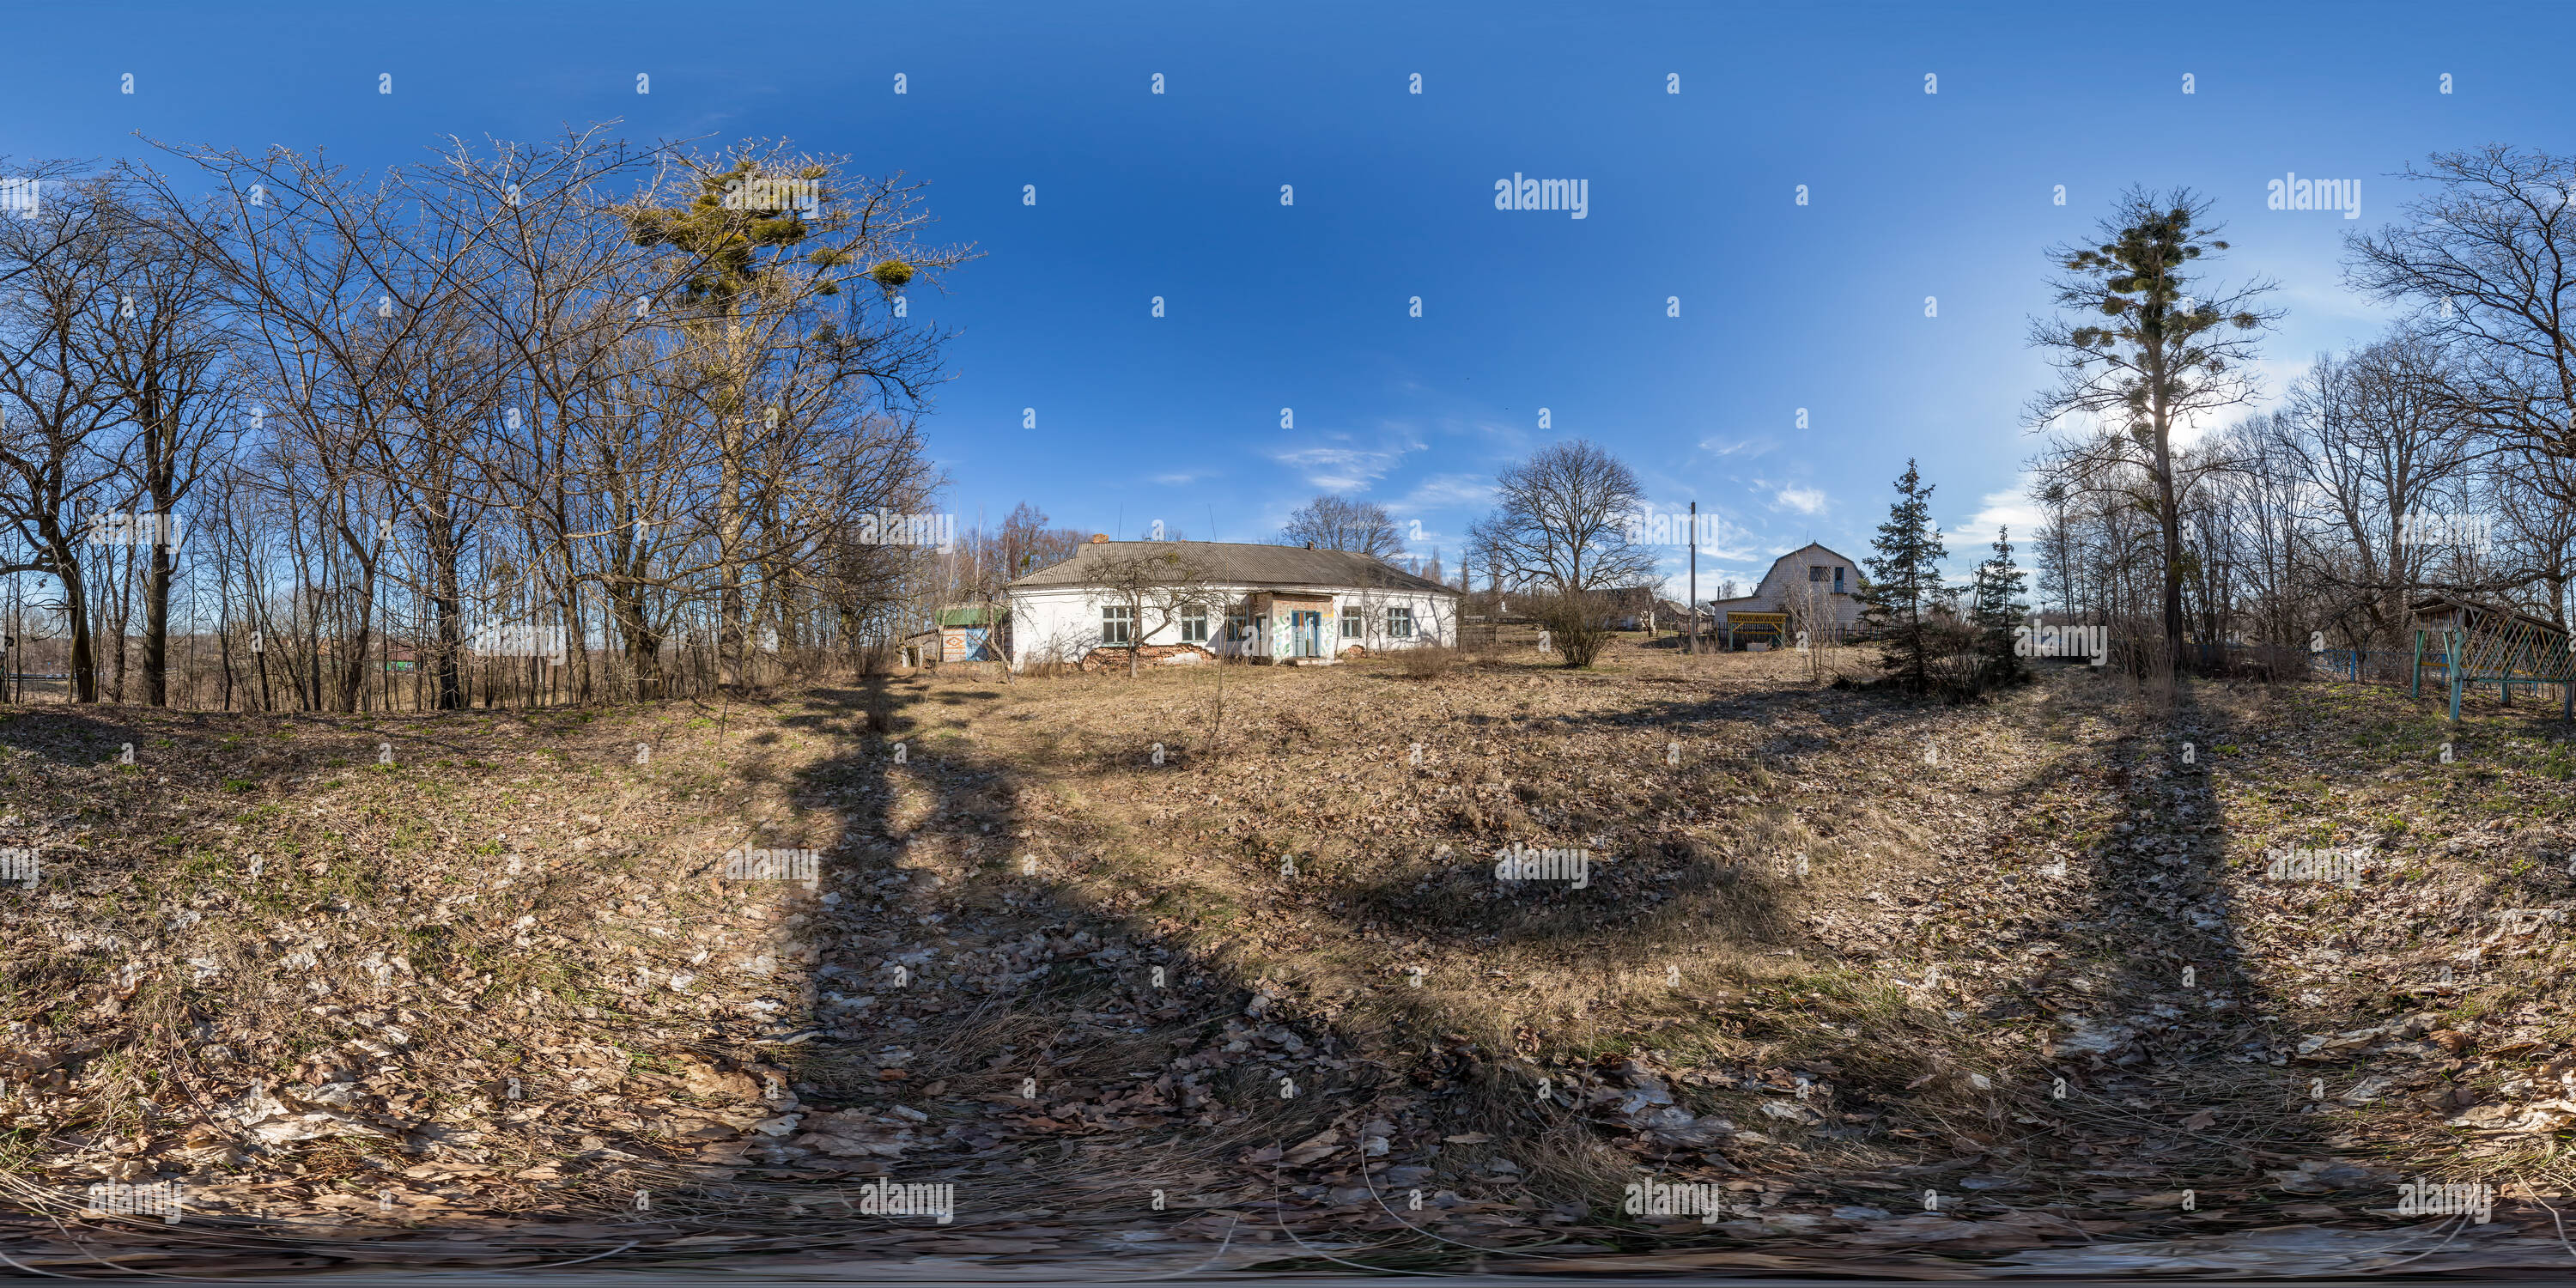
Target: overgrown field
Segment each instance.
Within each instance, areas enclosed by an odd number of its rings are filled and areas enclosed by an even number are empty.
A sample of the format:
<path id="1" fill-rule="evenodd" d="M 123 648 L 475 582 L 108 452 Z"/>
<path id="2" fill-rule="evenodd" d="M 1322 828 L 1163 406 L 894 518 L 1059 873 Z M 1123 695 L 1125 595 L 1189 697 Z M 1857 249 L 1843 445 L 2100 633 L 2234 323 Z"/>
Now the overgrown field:
<path id="1" fill-rule="evenodd" d="M 2445 725 L 2433 703 L 2366 686 L 2191 684 L 2156 710 L 2116 676 L 2068 666 L 1987 706 L 1945 707 L 1813 682 L 1795 653 L 1688 658 L 1630 639 L 1586 672 L 1511 660 L 1038 678 L 958 675 L 854 681 L 724 704 L 366 720 L 21 708 L 0 724 L 0 845 L 35 856 L 33 888 L 0 891 L 0 1123 L 16 1256 L 72 1261 L 74 1237 L 294 1261 L 554 1257 L 632 1245 L 631 1257 L 832 1246 L 899 1255 L 1134 1255 L 1216 1263 L 1411 1266 L 1705 1246 L 1691 1257 L 2039 1256 L 2046 1247 L 2301 1225 L 2390 1227 L 2400 1174 L 2499 1184 L 2498 1236 L 2550 1218 L 2520 1197 L 2559 1195 L 2576 1035 L 2560 980 L 2576 879 L 2569 734 L 2528 703 Z M 176 1227 L 80 1214 L 88 1185 L 184 1183 L 189 1217 Z M 863 1209 L 874 1178 L 954 1186 L 951 1220 Z M 1626 1185 L 1709 1185 L 1707 1215 L 1623 1212 Z M 1531 860 L 1529 879 L 1498 879 L 1497 855 Z"/>

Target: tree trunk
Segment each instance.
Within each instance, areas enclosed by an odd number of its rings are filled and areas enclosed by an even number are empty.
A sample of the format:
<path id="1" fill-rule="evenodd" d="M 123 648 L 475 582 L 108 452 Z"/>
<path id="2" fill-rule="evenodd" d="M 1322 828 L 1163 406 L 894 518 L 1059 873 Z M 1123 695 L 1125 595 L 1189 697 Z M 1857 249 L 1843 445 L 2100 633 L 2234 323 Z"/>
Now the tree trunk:
<path id="1" fill-rule="evenodd" d="M 665 696 L 665 683 L 659 659 L 660 635 L 651 628 L 645 614 L 640 589 L 610 587 L 611 606 L 634 678 L 639 700 L 655 700 Z"/>
<path id="2" fill-rule="evenodd" d="M 725 416 L 719 462 L 717 539 L 721 578 L 717 642 L 720 682 L 729 687 L 743 683 L 740 667 L 745 658 L 743 565 L 741 543 L 746 520 L 742 500 L 744 436 L 739 397 L 730 415 Z"/>
<path id="3" fill-rule="evenodd" d="M 2162 626 L 2165 644 L 2164 670 L 2168 680 L 2179 673 L 2183 632 L 2180 516 L 2176 504 L 2168 414 L 2164 390 L 2164 375 L 2160 358 L 2151 358 L 2150 380 L 2153 393 L 2151 412 L 2164 557 L 2162 597 Z"/>
<path id="4" fill-rule="evenodd" d="M 102 603 L 102 625 L 108 627 L 108 637 L 113 641 L 114 651 L 109 663 L 108 695 L 111 701 L 120 704 L 124 703 L 129 651 L 126 646 L 131 609 L 131 593 L 134 570 L 133 546 L 129 545 L 123 548 L 120 570 L 111 565 L 105 588 L 112 594 L 112 599 Z"/>
<path id="5" fill-rule="evenodd" d="M 459 672 L 462 651 L 461 610 L 458 563 L 452 516 L 447 513 L 443 501 L 435 502 L 424 518 L 432 562 L 432 606 L 437 631 L 435 691 L 437 710 L 447 711 L 460 709 L 463 703 Z"/>
<path id="6" fill-rule="evenodd" d="M 99 697 L 86 586 L 71 542 L 57 533 L 48 532 L 55 575 L 63 585 L 65 611 L 71 638 L 69 672 L 73 701 L 78 704 L 94 704 Z"/>
<path id="7" fill-rule="evenodd" d="M 152 548 L 146 586 L 145 623 L 142 664 L 143 699 L 149 706 L 164 707 L 168 705 L 167 670 L 169 599 L 174 564 L 172 549 L 156 543 Z"/>

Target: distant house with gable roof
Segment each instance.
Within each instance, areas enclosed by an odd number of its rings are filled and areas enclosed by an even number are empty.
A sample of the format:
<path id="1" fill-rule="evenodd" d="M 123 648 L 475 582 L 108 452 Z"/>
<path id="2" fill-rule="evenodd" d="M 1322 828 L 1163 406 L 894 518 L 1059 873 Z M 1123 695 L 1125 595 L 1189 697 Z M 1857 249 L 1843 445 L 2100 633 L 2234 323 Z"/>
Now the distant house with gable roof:
<path id="1" fill-rule="evenodd" d="M 1819 623 L 1836 638 L 1850 634 L 1860 623 L 1859 568 L 1851 559 L 1816 542 L 1778 557 L 1750 594 L 1711 602 L 1715 634 L 1737 648 L 1757 644 L 1768 647 L 1788 642 L 1793 629 L 1817 630 L 1816 626 L 1792 626 L 1793 620 Z"/>

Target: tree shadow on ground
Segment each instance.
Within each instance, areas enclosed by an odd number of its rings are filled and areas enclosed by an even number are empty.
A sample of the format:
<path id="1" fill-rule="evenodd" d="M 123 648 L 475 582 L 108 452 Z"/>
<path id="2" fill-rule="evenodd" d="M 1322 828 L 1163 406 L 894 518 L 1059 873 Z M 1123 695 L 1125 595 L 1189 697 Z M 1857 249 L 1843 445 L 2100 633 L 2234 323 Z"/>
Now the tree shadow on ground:
<path id="1" fill-rule="evenodd" d="M 907 1142 L 884 1158 L 839 1153 L 804 1134 L 754 1144 L 737 1176 L 696 1188 L 713 1209 L 768 1205 L 868 1175 L 954 1183 L 961 1203 L 986 1212 L 1109 1201 L 1148 1217 L 1153 1189 L 1176 1195 L 1234 1173 L 1236 1156 L 1264 1142 L 1312 1136 L 1339 1112 L 1335 1097 L 1366 1094 L 1367 1071 L 1335 1069 L 1340 1045 L 1327 1035 L 1253 1044 L 1207 1059 L 1210 1039 L 1243 1014 L 1252 992 L 1227 969 L 1173 950 L 1135 921 L 1082 903 L 1051 874 L 1014 863 L 1026 817 L 1017 802 L 1022 783 L 1009 764 L 930 736 L 919 713 L 943 705 L 921 686 L 882 680 L 809 692 L 808 719 L 849 732 L 846 749 L 798 772 L 794 789 L 839 810 L 841 843 L 810 903 L 809 967 L 792 1013 L 771 1027 L 811 1035 L 757 1052 L 710 1050 L 739 1061 L 757 1054 L 792 1072 L 807 1115 L 888 1114 L 889 1130 L 911 1120 Z M 836 1233 L 832 1210 L 818 1209 L 817 1237 Z M 1280 1096 L 1282 1079 L 1301 1083 L 1297 1096 Z M 836 1230 L 854 1237 L 871 1227 L 860 1221 Z"/>
<path id="2" fill-rule="evenodd" d="M 1191 954 L 1157 911 L 1098 879 L 1108 842 L 1068 855 L 1026 838 L 1056 820 L 1036 811 L 1038 783 L 1009 758 L 935 736 L 927 714 L 949 707 L 924 686 L 878 681 L 811 693 L 813 721 L 852 731 L 853 745 L 795 775 L 796 789 L 841 811 L 843 846 L 823 889 L 842 901 L 813 939 L 812 972 L 786 1027 L 816 1033 L 771 1057 L 793 1071 L 810 1113 L 853 1108 L 924 1115 L 900 1157 L 851 1160 L 781 1141 L 753 1148 L 740 1175 L 708 1190 L 724 1202 L 753 1201 L 855 1175 L 954 1178 L 979 1206 L 1095 1204 L 1144 1216 L 1150 1190 L 1232 1192 L 1260 1179 L 1264 1147 L 1317 1143 L 1283 1197 L 1356 1202 L 1350 1173 L 1329 1174 L 1381 1115 L 1398 1140 L 1491 1135 L 1499 1144 L 1452 1147 L 1437 1167 L 1390 1172 L 1414 1184 L 1474 1188 L 1477 1166 L 1506 1149 L 1556 1151 L 1569 1176 L 1609 1138 L 1582 1115 L 1527 1095 L 1541 1069 L 1504 1045 L 1447 1030 L 1444 1010 L 1408 1003 L 1397 962 L 1377 961 L 1379 1005 L 1355 995 L 1302 1020 L 1271 1012 L 1257 953 Z M 2245 970 L 2223 818 L 2207 778 L 2212 748 L 2242 736 L 2232 716 L 2200 705 L 2188 689 L 2172 716 L 2113 744 L 2109 765 L 2086 765 L 2079 745 L 1969 786 L 2011 817 L 2032 809 L 2061 777 L 2098 770 L 2124 830 L 2087 849 L 2062 845 L 2063 876 L 2034 848 L 1991 860 L 2075 893 L 2074 919 L 2032 929 L 2054 949 L 1959 1023 L 2054 1015 L 2060 1035 L 2052 1058 L 1994 1070 L 1993 1092 L 1897 1089 L 1925 1053 L 1852 1050 L 1833 1037 L 1779 1031 L 1781 1050 L 1850 1060 L 1855 1101 L 1926 1129 L 1910 1143 L 1873 1135 L 1863 1164 L 1857 1132 L 1819 1132 L 1814 1146 L 1861 1178 L 1911 1152 L 1918 1161 L 1877 1175 L 1917 1181 L 1980 1172 L 1989 1192 L 1942 1210 L 2004 1214 L 2036 1204 L 2176 1228 L 2283 1201 L 2265 1177 L 2323 1149 L 2278 1054 L 2277 999 Z M 1793 873 L 1677 845 L 1583 889 L 1499 889 L 1486 853 L 1384 872 L 1355 867 L 1321 882 L 1301 901 L 1363 956 L 1382 952 L 1385 927 L 1465 953 L 1494 948 L 1619 960 L 1693 928 L 1721 924 L 1747 952 L 1797 951 L 1804 903 Z M 1789 729 L 1711 773 L 1791 773 L 1802 757 L 1883 753 L 1941 722 L 1945 709 L 1862 695 L 1834 695 L 1823 715 L 1831 734 Z M 1754 699 L 1725 694 L 1558 720 L 1553 726 L 1665 736 L 1737 724 Z M 1137 770 L 1124 753 L 1050 763 L 1049 774 L 1113 795 Z M 1355 1209 L 1354 1228 L 1398 1229 L 1396 1214 Z M 2131 1198 L 2196 1192 L 2195 1213 L 2160 1198 L 2142 1210 Z M 2312 1172 L 2327 1191 L 2365 1174 Z M 1083 880 L 1050 869 L 1084 863 Z"/>
<path id="3" fill-rule="evenodd" d="M 2085 916 L 2063 924 L 2045 968 L 2020 983 L 2023 999 L 2054 1016 L 2062 1032 L 2051 1058 L 2026 1071 L 2016 1085 L 2017 1120 L 2036 1125 L 2015 1141 L 2032 1177 L 2064 1203 L 2138 1217 L 2142 1207 L 2166 1229 L 2225 1229 L 2265 1220 L 2334 1219 L 2318 1200 L 2389 1199 L 2396 1178 L 2365 1164 L 2358 1143 L 2332 1134 L 2312 1097 L 2311 1068 L 2287 1062 L 2298 1031 L 2282 1017 L 2320 1009 L 2278 994 L 2249 967 L 2247 883 L 2266 880 L 2270 857 L 2233 839 L 2257 831 L 2227 818 L 2211 776 L 2231 768 L 2227 754 L 2260 738 L 2206 683 L 2178 683 L 2170 714 L 2141 717 L 2111 749 L 2107 773 L 2119 812 L 2109 834 L 2080 853 L 2068 850 L 2065 878 L 2085 889 Z"/>

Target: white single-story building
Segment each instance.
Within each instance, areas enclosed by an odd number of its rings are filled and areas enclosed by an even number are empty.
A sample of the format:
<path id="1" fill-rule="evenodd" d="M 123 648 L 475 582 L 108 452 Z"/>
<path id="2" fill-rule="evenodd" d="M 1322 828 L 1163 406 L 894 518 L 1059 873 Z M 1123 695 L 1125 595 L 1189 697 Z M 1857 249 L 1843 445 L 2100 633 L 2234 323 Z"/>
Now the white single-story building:
<path id="1" fill-rule="evenodd" d="M 1039 662 L 1081 663 L 1103 650 L 1143 649 L 1137 657 L 1170 665 L 1238 655 L 1260 664 L 1327 664 L 1356 650 L 1374 652 L 1456 643 L 1461 592 L 1360 553 L 1265 544 L 1182 541 L 1114 541 L 1097 534 L 1072 557 L 1010 583 L 1009 662 L 1015 671 Z"/>
<path id="2" fill-rule="evenodd" d="M 1813 543 L 1779 557 L 1749 595 L 1710 602 L 1716 635 L 1737 643 L 1785 643 L 1791 630 L 1816 628 L 1791 623 L 1818 623 L 1838 637 L 1853 630 L 1860 623 L 1862 606 L 1858 598 L 1859 570 L 1852 560 L 1819 544 Z"/>

